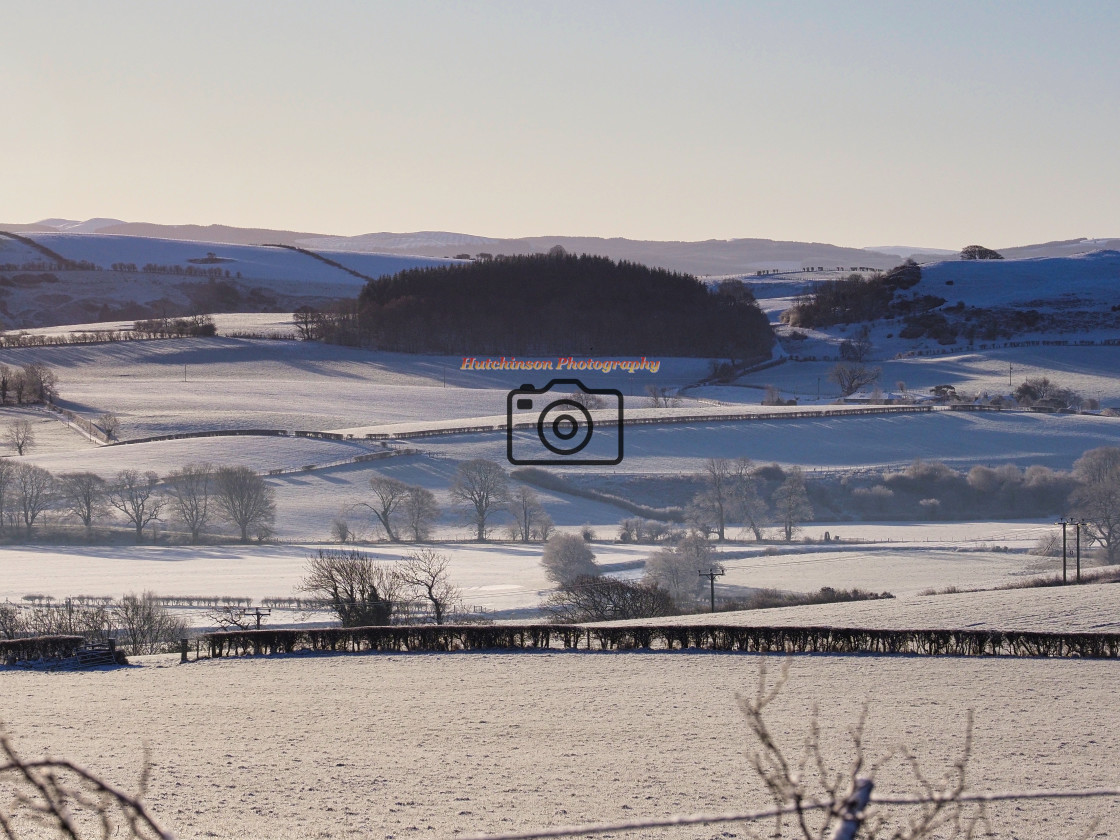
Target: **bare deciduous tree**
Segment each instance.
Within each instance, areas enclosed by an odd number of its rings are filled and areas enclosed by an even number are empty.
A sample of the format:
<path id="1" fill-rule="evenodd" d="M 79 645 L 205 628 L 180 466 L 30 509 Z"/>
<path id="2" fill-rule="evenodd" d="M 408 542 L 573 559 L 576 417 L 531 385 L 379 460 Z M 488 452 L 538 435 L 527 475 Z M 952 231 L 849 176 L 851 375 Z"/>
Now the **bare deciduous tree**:
<path id="1" fill-rule="evenodd" d="M 762 540 L 762 527 L 769 513 L 769 508 L 761 493 L 762 482 L 752 461 L 746 457 L 739 457 L 732 466 L 731 485 L 732 506 L 736 516 L 745 526 L 750 528 L 756 540 Z"/>
<path id="2" fill-rule="evenodd" d="M 158 521 L 166 504 L 166 499 L 157 493 L 159 477 L 154 471 L 141 472 L 132 468 L 118 472 L 114 481 L 108 488 L 107 497 L 109 504 L 121 512 L 135 529 L 136 543 L 142 542 L 144 528 L 153 522 Z"/>
<path id="3" fill-rule="evenodd" d="M 345 510 L 343 510 L 331 521 L 330 531 L 332 539 L 338 543 L 345 544 L 356 540 L 356 535 L 352 529 L 346 515 Z"/>
<path id="4" fill-rule="evenodd" d="M 801 522 L 812 518 L 813 510 L 809 501 L 803 474 L 800 468 L 794 467 L 789 471 L 785 480 L 773 494 L 774 512 L 784 532 L 784 538 L 787 542 L 792 541 L 793 535 L 799 528 Z"/>
<path id="5" fill-rule="evenodd" d="M 22 520 L 27 538 L 31 536 L 34 525 L 39 516 L 51 506 L 55 499 L 55 482 L 53 477 L 47 470 L 31 464 L 21 463 L 16 466 L 13 476 L 13 487 L 15 491 L 15 508 Z"/>
<path id="6" fill-rule="evenodd" d="M 542 553 L 541 563 L 548 579 L 563 586 L 579 578 L 593 578 L 600 574 L 599 566 L 595 562 L 593 553 L 580 535 L 558 533 L 549 538 Z"/>
<path id="7" fill-rule="evenodd" d="M 705 462 L 703 471 L 699 477 L 705 487 L 694 497 L 692 505 L 692 517 L 698 525 L 707 525 L 714 531 L 719 541 L 724 541 L 727 522 L 733 508 L 732 502 L 734 469 L 732 461 L 721 458 L 711 458 Z"/>
<path id="8" fill-rule="evenodd" d="M 860 363 L 852 362 L 840 362 L 829 371 L 828 378 L 839 386 L 842 396 L 847 397 L 864 387 L 877 381 L 881 374 L 881 369 L 868 367 Z"/>
<path id="9" fill-rule="evenodd" d="M 1092 541 L 1100 545 L 1108 564 L 1120 563 L 1120 447 L 1100 447 L 1086 452 L 1074 464 L 1073 475 L 1080 483 L 1071 495 L 1074 516 L 1085 521 L 1085 529 Z"/>
<path id="10" fill-rule="evenodd" d="M 450 558 L 429 548 L 422 548 L 409 553 L 402 564 L 396 570 L 402 582 L 430 604 L 436 624 L 442 624 L 447 614 L 460 601 L 461 591 L 450 582 L 448 572 Z"/>
<path id="11" fill-rule="evenodd" d="M 105 412 L 99 417 L 96 425 L 101 428 L 107 440 L 115 440 L 120 429 L 120 421 L 117 415 L 112 412 Z"/>
<path id="12" fill-rule="evenodd" d="M 546 516 L 544 509 L 536 492 L 529 486 L 519 483 L 510 493 L 510 499 L 508 509 L 513 519 L 511 532 L 515 538 L 527 543 L 533 538 L 540 520 Z"/>
<path id="13" fill-rule="evenodd" d="M 61 507 L 70 514 L 80 520 L 84 526 L 88 536 L 92 531 L 94 520 L 107 513 L 108 503 L 106 497 L 106 482 L 99 476 L 91 472 L 63 473 L 57 480 L 58 497 Z"/>
<path id="14" fill-rule="evenodd" d="M 328 602 L 344 627 L 384 625 L 390 624 L 401 587 L 400 578 L 389 568 L 376 562 L 368 555 L 358 551 L 339 551 L 319 550 L 308 562 L 307 573 L 300 585 L 300 590 Z"/>
<path id="15" fill-rule="evenodd" d="M 460 464 L 450 489 L 451 496 L 456 502 L 465 519 L 474 526 L 478 541 L 485 540 L 489 527 L 489 519 L 505 504 L 508 494 L 508 480 L 506 472 L 495 462 L 483 459 L 475 459 Z"/>
<path id="16" fill-rule="evenodd" d="M 211 501 L 214 479 L 214 469 L 208 462 L 190 464 L 170 473 L 166 479 L 166 494 L 173 513 L 190 532 L 192 544 L 197 544 L 203 531 L 208 523 L 211 513 Z"/>
<path id="17" fill-rule="evenodd" d="M 405 527 L 415 542 L 423 542 L 429 538 L 433 526 L 440 514 L 440 509 L 432 492 L 423 487 L 411 486 L 401 506 L 401 512 Z"/>
<path id="18" fill-rule="evenodd" d="M 671 388 L 661 386 L 649 385 L 646 390 L 650 403 L 650 407 L 656 408 L 675 407 L 680 406 L 681 401 Z"/>
<path id="19" fill-rule="evenodd" d="M 29 400 L 43 402 L 52 402 L 57 396 L 57 376 L 50 368 L 43 364 L 37 363 L 32 363 L 24 366 L 22 371 L 26 389 L 25 393 Z"/>
<path id="20" fill-rule="evenodd" d="M 388 539 L 393 542 L 399 541 L 395 528 L 396 521 L 400 516 L 402 507 L 408 495 L 410 487 L 405 483 L 394 478 L 381 475 L 373 475 L 368 482 L 374 497 L 373 504 L 362 502 L 361 504 L 373 512 L 379 525 L 385 532 Z"/>
<path id="21" fill-rule="evenodd" d="M 872 348 L 869 325 L 864 324 L 853 339 L 842 341 L 840 347 L 841 359 L 862 364 L 866 361 Z"/>
<path id="22" fill-rule="evenodd" d="M 14 514 L 15 474 L 17 465 L 7 458 L 0 458 L 0 531 L 6 528 Z"/>
<path id="23" fill-rule="evenodd" d="M 222 467 L 214 473 L 214 498 L 224 518 L 239 529 L 241 543 L 247 543 L 250 539 L 250 531 L 268 529 L 275 520 L 275 491 L 264 480 L 248 467 Z"/>
<path id="24" fill-rule="evenodd" d="M 293 314 L 293 321 L 300 339 L 306 341 L 313 340 L 319 337 L 321 331 L 320 326 L 323 319 L 323 314 L 311 307 L 305 305 L 296 309 Z"/>
<path id="25" fill-rule="evenodd" d="M 12 448 L 16 450 L 18 455 L 22 456 L 36 444 L 35 432 L 32 423 L 26 418 L 17 420 L 9 424 L 5 434 L 5 439 Z"/>

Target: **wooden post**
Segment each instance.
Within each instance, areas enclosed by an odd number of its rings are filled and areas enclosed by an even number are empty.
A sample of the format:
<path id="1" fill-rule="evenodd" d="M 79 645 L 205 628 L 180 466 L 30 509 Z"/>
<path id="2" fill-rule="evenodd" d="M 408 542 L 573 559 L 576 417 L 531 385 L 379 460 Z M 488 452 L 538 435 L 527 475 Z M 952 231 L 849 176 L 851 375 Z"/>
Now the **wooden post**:
<path id="1" fill-rule="evenodd" d="M 1063 553 L 1062 555 L 1063 567 L 1063 574 L 1062 576 L 1063 584 L 1067 582 L 1067 559 L 1068 555 L 1067 544 L 1067 529 L 1068 521 L 1064 517 L 1060 523 L 1062 527 Z"/>
<path id="2" fill-rule="evenodd" d="M 189 640 L 183 637 L 180 641 L 180 664 L 188 663 L 188 648 Z"/>
<path id="3" fill-rule="evenodd" d="M 1076 543 L 1076 582 L 1081 583 L 1081 558 L 1080 535 L 1081 526 L 1085 524 L 1083 521 L 1079 521 L 1075 523 Z"/>

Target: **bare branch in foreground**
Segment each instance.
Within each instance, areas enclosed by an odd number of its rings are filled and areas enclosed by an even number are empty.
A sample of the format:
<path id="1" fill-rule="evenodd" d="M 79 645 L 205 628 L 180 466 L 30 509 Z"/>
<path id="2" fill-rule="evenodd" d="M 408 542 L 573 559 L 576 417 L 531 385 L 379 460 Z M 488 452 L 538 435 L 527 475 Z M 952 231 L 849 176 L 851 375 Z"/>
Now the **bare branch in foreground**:
<path id="1" fill-rule="evenodd" d="M 137 795 L 130 794 L 105 781 L 90 771 L 68 760 L 47 758 L 27 761 L 16 752 L 6 734 L 0 732 L 0 781 L 8 783 L 12 789 L 12 810 L 18 815 L 22 812 L 32 821 L 55 830 L 59 836 L 75 840 L 87 837 L 130 837 L 145 840 L 174 840 L 174 836 L 160 825 L 142 801 L 147 789 L 151 765 L 146 753 Z M 15 822 L 4 808 L 0 813 L 0 836 L 13 840 L 19 836 Z M 87 831 L 84 826 L 96 821 L 97 831 Z M 128 832 L 121 834 L 122 826 Z"/>
<path id="2" fill-rule="evenodd" d="M 775 818 L 775 831 L 769 836 L 782 837 L 782 818 L 792 818 L 797 836 L 809 840 L 822 840 L 861 837 L 889 840 L 921 840 L 935 835 L 970 840 L 980 832 L 992 834 L 985 806 L 992 802 L 1120 797 L 1120 788 L 1084 790 L 1044 790 L 974 793 L 966 790 L 966 779 L 973 746 L 973 715 L 969 711 L 961 751 L 942 782 L 930 782 L 915 756 L 906 746 L 869 763 L 863 743 L 869 708 L 865 703 L 857 723 L 851 728 L 852 758 L 847 770 L 831 771 L 821 745 L 821 728 L 816 707 L 799 757 L 793 761 L 778 743 L 764 720 L 764 711 L 781 693 L 789 679 L 788 659 L 772 685 L 768 685 L 765 662 L 761 664 L 757 689 L 752 698 L 737 698 L 756 746 L 747 758 L 774 801 L 772 808 L 730 813 L 703 813 L 539 829 L 508 833 L 471 835 L 464 840 L 532 840 L 593 835 L 689 825 L 709 825 L 733 822 L 747 824 Z M 872 793 L 874 777 L 885 763 L 897 755 L 912 774 L 918 792 L 912 795 L 882 796 Z M 888 807 L 917 809 L 901 826 L 896 815 L 888 826 Z M 753 837 L 763 836 L 749 825 L 742 826 Z"/>

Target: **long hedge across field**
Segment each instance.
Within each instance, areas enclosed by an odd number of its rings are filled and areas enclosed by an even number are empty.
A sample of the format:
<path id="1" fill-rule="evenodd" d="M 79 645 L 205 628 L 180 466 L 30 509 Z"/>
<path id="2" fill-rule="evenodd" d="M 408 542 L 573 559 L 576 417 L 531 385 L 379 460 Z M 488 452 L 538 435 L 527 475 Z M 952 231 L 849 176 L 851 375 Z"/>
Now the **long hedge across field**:
<path id="1" fill-rule="evenodd" d="M 1097 633 L 966 630 L 891 630 L 824 627 L 770 627 L 725 625 L 685 626 L 614 626 L 539 624 L 502 625 L 421 625 L 338 628 L 250 630 L 209 633 L 203 637 L 211 657 L 289 653 L 298 650 L 337 652 L 433 652 L 552 649 L 595 651 L 643 650 L 695 650 L 773 653 L 851 653 L 973 656 L 1120 658 L 1120 633 Z"/>

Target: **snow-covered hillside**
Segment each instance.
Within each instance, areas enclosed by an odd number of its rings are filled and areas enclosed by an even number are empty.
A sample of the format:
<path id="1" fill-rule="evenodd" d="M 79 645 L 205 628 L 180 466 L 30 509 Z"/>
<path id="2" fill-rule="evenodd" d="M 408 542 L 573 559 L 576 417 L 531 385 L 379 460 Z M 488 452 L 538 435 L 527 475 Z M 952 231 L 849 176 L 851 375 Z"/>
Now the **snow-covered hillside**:
<path id="1" fill-rule="evenodd" d="M 360 287 L 365 281 L 304 253 L 286 248 L 259 246 L 165 240 L 133 236 L 68 233 L 36 233 L 27 237 L 71 260 L 92 262 L 108 270 L 114 263 L 129 263 L 141 268 L 147 264 L 204 270 L 215 267 L 246 280 L 263 281 L 274 280 L 318 284 L 347 284 Z M 394 273 L 409 268 L 427 265 L 446 264 L 448 260 L 375 253 L 331 252 L 324 250 L 321 254 L 356 272 L 375 277 Z"/>
<path id="2" fill-rule="evenodd" d="M 1015 306 L 1061 311 L 1109 308 L 1120 299 L 1120 251 L 1104 250 L 1071 257 L 1004 260 L 945 261 L 922 267 L 922 281 L 910 291 L 916 294 L 930 294 L 946 298 L 950 304 L 963 300 L 970 307 L 1002 307 Z"/>
<path id="3" fill-rule="evenodd" d="M 304 304 L 320 306 L 333 300 L 355 297 L 367 280 L 416 267 L 445 264 L 447 260 L 384 254 L 309 252 L 291 248 L 178 241 L 91 233 L 31 233 L 25 237 L 35 245 L 0 235 L 0 327 L 27 328 L 118 319 L 125 320 L 220 311 L 290 311 Z"/>

